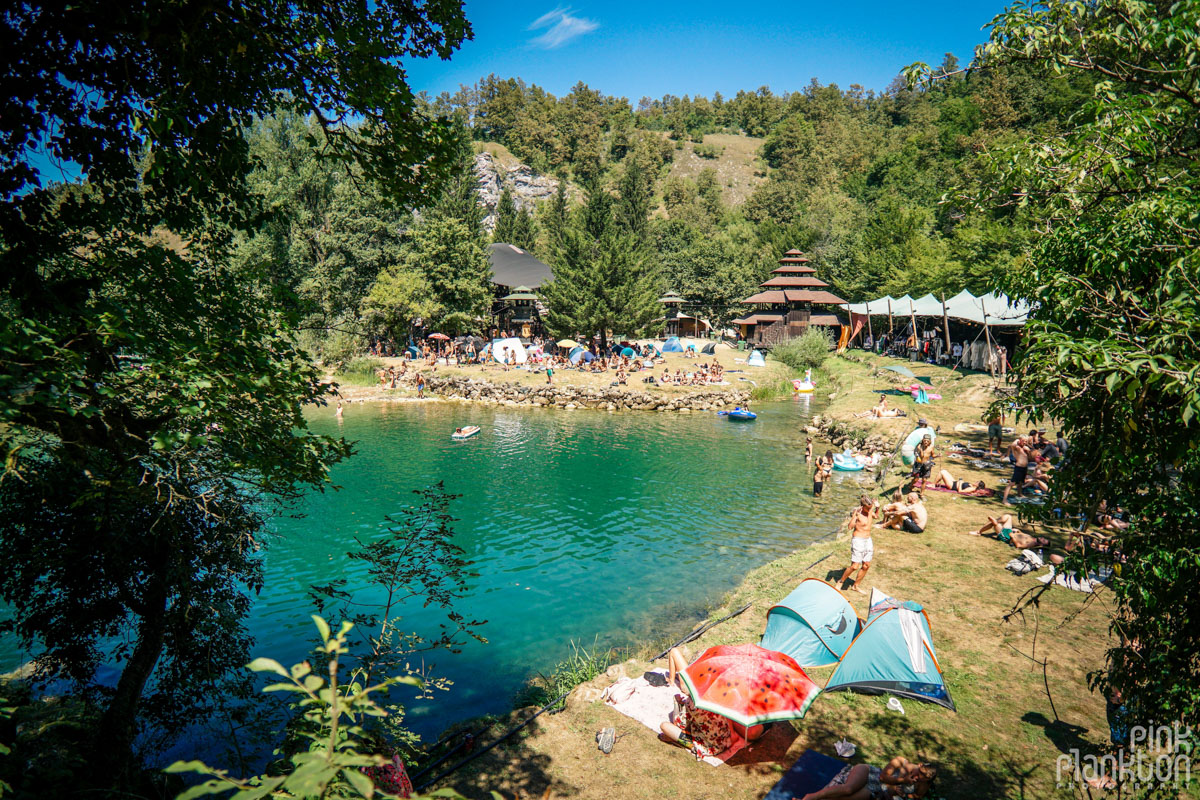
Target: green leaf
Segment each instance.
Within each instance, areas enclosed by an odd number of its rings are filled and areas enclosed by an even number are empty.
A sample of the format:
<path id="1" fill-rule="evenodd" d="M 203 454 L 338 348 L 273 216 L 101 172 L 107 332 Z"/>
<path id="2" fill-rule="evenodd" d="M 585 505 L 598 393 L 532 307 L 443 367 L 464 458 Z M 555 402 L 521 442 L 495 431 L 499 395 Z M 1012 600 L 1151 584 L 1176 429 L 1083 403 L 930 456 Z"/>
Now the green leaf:
<path id="1" fill-rule="evenodd" d="M 320 615 L 312 615 L 312 619 L 320 634 L 323 643 L 328 643 L 331 635 L 331 630 L 329 625 Z"/>
<path id="2" fill-rule="evenodd" d="M 373 782 L 365 775 L 357 770 L 348 768 L 344 768 L 341 773 L 353 787 L 364 797 L 369 799 L 373 797 L 375 793 L 375 788 Z"/>
<path id="3" fill-rule="evenodd" d="M 290 677 L 288 671 L 284 669 L 280 663 L 272 659 L 263 657 L 253 659 L 250 663 L 246 665 L 249 670 L 256 672 L 270 671 L 286 678 Z"/>

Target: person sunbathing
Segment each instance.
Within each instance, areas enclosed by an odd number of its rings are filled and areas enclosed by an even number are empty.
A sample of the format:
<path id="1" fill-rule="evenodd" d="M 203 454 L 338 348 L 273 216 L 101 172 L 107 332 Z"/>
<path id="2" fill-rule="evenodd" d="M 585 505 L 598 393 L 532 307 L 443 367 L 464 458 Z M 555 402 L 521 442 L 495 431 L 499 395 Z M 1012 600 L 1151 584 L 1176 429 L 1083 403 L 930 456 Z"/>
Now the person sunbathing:
<path id="1" fill-rule="evenodd" d="M 693 753 L 698 760 L 724 752 L 733 743 L 731 721 L 727 718 L 697 707 L 685 690 L 683 694 L 676 695 L 676 706 L 668 721 L 661 722 L 660 729 L 663 736 L 670 742 L 679 744 Z M 678 674 L 687 668 L 687 663 L 679 648 L 672 648 L 668 654 L 669 682 L 671 686 L 683 689 L 682 683 L 677 683 Z"/>
<path id="2" fill-rule="evenodd" d="M 1124 512 L 1120 507 L 1116 507 L 1110 512 L 1108 508 L 1107 500 L 1101 500 L 1096 513 L 1096 524 L 1100 526 L 1101 530 L 1117 532 L 1125 531 L 1131 524 L 1120 517 Z"/>
<path id="3" fill-rule="evenodd" d="M 1011 514 L 1003 514 L 998 517 L 988 517 L 988 523 L 982 526 L 977 530 L 967 531 L 968 535 L 985 536 L 993 533 L 997 539 L 1019 549 L 1031 549 L 1035 547 L 1044 547 L 1049 545 L 1049 540 L 1043 537 L 1035 537 L 1013 529 L 1013 518 Z"/>
<path id="4" fill-rule="evenodd" d="M 963 480 L 956 480 L 946 469 L 942 469 L 939 474 L 935 482 L 935 486 L 950 489 L 961 494 L 973 494 L 978 491 L 986 488 L 985 482 L 981 480 L 974 484 L 969 481 Z"/>
<path id="5" fill-rule="evenodd" d="M 880 394 L 880 403 L 870 410 L 868 414 L 880 420 L 880 417 L 901 416 L 905 416 L 904 412 L 897 408 L 888 408 L 888 398 Z"/>
<path id="6" fill-rule="evenodd" d="M 907 798 L 915 800 L 926 797 L 937 774 L 937 767 L 928 763 L 912 762 L 898 755 L 881 769 L 867 764 L 847 765 L 822 789 L 805 795 L 801 800 L 825 800 L 829 798 L 851 798 L 855 800 L 887 800 L 891 798 Z"/>

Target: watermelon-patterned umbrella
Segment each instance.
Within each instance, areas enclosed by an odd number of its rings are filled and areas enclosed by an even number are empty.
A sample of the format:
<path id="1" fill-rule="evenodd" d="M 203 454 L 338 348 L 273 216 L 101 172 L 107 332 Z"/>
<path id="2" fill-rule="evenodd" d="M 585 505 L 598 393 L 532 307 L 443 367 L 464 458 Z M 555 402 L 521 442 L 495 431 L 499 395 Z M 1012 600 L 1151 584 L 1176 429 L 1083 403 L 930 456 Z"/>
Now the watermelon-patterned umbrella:
<path id="1" fill-rule="evenodd" d="M 821 690 L 806 674 L 797 662 L 788 655 L 751 644 L 711 647 L 680 674 L 696 706 L 728 718 L 747 727 L 773 721 L 802 718 Z"/>

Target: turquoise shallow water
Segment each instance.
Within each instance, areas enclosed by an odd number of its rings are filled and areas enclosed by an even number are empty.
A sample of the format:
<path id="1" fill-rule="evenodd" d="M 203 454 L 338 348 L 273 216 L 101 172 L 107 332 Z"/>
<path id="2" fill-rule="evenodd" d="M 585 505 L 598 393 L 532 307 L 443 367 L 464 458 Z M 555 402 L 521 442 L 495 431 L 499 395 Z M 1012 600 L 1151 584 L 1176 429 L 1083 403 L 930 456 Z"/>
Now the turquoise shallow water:
<path id="1" fill-rule="evenodd" d="M 361 572 L 343 556 L 354 535 L 371 535 L 383 517 L 410 501 L 412 490 L 440 480 L 461 498 L 455 505 L 457 539 L 479 572 L 458 610 L 467 617 L 489 620 L 480 630 L 489 643 L 467 645 L 461 653 L 432 655 L 437 672 L 456 682 L 451 690 L 409 707 L 409 723 L 426 735 L 464 717 L 509 709 L 515 691 L 532 672 L 548 669 L 569 653 L 569 642 L 620 646 L 648 636 L 681 632 L 754 567 L 828 534 L 845 514 L 851 485 L 833 487 L 815 506 L 803 453 L 803 423 L 810 417 L 809 398 L 755 406 L 760 418 L 752 423 L 730 422 L 713 414 L 614 414 L 446 404 L 349 406 L 340 429 L 359 452 L 333 474 L 339 492 L 310 495 L 303 505 L 304 518 L 276 520 L 277 537 L 268 550 L 266 590 L 257 605 L 253 625 L 259 652 L 289 663 L 302 655 L 310 625 L 302 595 L 310 584 L 342 575 L 361 586 Z M 414 608 L 405 619 L 418 632 L 437 623 L 437 615 Z M 482 434 L 463 443 L 450 440 L 450 432 L 469 423 L 481 426 Z M 340 430 L 330 413 L 312 417 L 313 428 L 326 434 Z"/>
<path id="2" fill-rule="evenodd" d="M 811 415 L 812 397 L 756 405 L 757 422 L 733 423 L 713 414 L 625 413 L 489 407 L 452 403 L 351 405 L 340 426 L 328 408 L 311 414 L 313 429 L 356 441 L 357 455 L 337 467 L 332 477 L 341 490 L 310 494 L 287 516 L 274 520 L 265 556 L 266 580 L 248 623 L 257 641 L 254 652 L 290 664 L 305 658 L 313 645 L 308 587 L 342 577 L 365 599 L 362 565 L 345 557 L 357 537 L 376 534 L 383 519 L 414 499 L 411 491 L 439 481 L 462 498 L 454 504 L 456 539 L 478 572 L 457 610 L 464 616 L 489 620 L 479 631 L 489 642 L 467 644 L 460 653 L 428 656 L 435 672 L 455 682 L 450 690 L 409 704 L 409 724 L 424 736 L 439 733 L 447 724 L 484 713 L 507 711 L 524 679 L 568 656 L 572 640 L 585 645 L 622 646 L 647 638 L 681 635 L 751 569 L 832 532 L 852 503 L 855 475 L 837 473 L 824 498 L 813 503 L 809 468 L 803 463 L 804 424 Z M 431 631 L 441 615 L 418 607 L 405 610 L 405 623 L 412 630 Z M 10 642 L 0 642 L 0 668 L 10 669 L 23 659 Z M 470 424 L 481 425 L 482 434 L 463 443 L 448 438 L 454 428 Z M 191 751 L 208 749 L 193 738 Z"/>

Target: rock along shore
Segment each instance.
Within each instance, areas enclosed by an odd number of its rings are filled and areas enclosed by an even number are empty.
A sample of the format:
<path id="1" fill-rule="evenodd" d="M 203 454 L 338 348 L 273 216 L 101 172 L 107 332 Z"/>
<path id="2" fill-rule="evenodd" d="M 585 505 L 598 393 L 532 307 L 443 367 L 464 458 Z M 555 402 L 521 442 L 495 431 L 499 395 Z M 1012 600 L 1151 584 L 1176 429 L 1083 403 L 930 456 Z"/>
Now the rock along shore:
<path id="1" fill-rule="evenodd" d="M 509 383 L 498 383 L 467 377 L 444 377 L 433 375 L 426 378 L 425 392 L 447 400 L 509 406 L 526 406 L 574 409 L 586 408 L 613 411 L 630 411 L 689 412 L 729 408 L 744 404 L 750 399 L 750 391 L 740 389 L 696 387 L 696 391 L 678 394 L 641 391 L 627 387 L 584 387 L 568 385 L 542 385 L 532 386 Z M 400 399 L 387 390 L 375 390 L 365 395 L 355 392 L 347 392 L 347 399 L 353 402 Z M 401 381 L 406 388 L 413 386 L 413 377 L 405 376 Z M 406 395 L 405 400 L 413 399 Z"/>
<path id="2" fill-rule="evenodd" d="M 472 378 L 439 378 L 435 376 L 427 380 L 426 390 L 451 400 L 481 402 L 510 406 L 537 406 L 573 409 L 586 408 L 614 411 L 668 411 L 685 412 L 709 410 L 735 406 L 747 402 L 750 392 L 742 390 L 725 391 L 717 390 L 703 390 L 677 395 L 659 394 L 617 387 L 607 388 L 578 387 L 567 385 L 547 385 L 535 387 L 504 383 L 493 383 Z"/>

